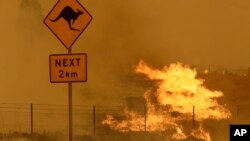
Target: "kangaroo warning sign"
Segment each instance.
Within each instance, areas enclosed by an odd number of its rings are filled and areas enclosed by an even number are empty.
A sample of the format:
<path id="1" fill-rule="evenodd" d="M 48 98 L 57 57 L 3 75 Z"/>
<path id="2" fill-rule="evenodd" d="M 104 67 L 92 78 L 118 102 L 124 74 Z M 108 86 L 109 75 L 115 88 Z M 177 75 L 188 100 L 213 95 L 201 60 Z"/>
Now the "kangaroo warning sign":
<path id="1" fill-rule="evenodd" d="M 53 83 L 73 82 L 83 82 L 87 81 L 87 55 L 83 53 L 80 53 L 76 54 L 56 54 L 50 55 L 49 59 L 50 63 L 50 82 Z"/>
<path id="2" fill-rule="evenodd" d="M 59 0 L 44 20 L 45 25 L 48 27 L 61 42 L 67 49 L 71 47 L 77 39 L 86 28 L 88 26 L 92 19 L 92 17 L 86 9 L 76 0 Z"/>

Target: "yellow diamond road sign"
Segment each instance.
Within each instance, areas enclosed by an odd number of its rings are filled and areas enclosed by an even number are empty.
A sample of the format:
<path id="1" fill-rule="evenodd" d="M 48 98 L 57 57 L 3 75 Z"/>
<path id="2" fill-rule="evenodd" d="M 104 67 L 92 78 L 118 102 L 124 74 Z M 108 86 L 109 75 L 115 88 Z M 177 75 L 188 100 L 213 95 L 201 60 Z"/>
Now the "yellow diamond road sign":
<path id="1" fill-rule="evenodd" d="M 92 17 L 86 9 L 76 0 L 59 0 L 44 20 L 44 22 L 47 26 L 61 42 L 66 48 L 70 48 L 85 29 L 88 26 L 92 19 Z"/>

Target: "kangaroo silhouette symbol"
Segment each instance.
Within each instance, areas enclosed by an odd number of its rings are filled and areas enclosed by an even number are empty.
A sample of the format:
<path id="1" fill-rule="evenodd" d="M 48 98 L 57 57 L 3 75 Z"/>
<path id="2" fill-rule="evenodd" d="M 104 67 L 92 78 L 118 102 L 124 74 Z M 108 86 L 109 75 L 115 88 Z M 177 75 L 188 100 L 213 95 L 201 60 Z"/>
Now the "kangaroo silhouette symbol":
<path id="1" fill-rule="evenodd" d="M 83 14 L 83 12 L 77 9 L 77 12 L 76 12 L 69 6 L 64 7 L 63 9 L 57 17 L 58 18 L 53 19 L 55 20 L 49 19 L 53 22 L 55 22 L 61 18 L 62 18 L 68 23 L 70 30 L 81 31 L 72 27 L 72 23 L 73 25 L 76 19 L 77 20 L 78 17 Z"/>

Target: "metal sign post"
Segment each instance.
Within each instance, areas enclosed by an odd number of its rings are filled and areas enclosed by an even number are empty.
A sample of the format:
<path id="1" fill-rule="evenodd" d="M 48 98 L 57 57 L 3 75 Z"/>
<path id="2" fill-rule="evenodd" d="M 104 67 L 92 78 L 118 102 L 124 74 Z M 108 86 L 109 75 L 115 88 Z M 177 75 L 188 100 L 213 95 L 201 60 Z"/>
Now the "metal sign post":
<path id="1" fill-rule="evenodd" d="M 68 104 L 69 118 L 68 117 L 69 121 L 69 141 L 72 141 L 73 140 L 73 136 L 72 133 L 73 135 L 73 130 L 72 125 L 73 127 L 72 112 L 72 84 L 70 81 L 68 84 Z M 68 49 L 68 54 L 71 54 L 72 52 L 71 48 Z"/>
<path id="2" fill-rule="evenodd" d="M 73 135 L 72 137 L 73 130 L 72 126 L 73 128 L 72 113 L 72 83 L 70 83 L 72 82 L 68 83 L 68 103 L 69 117 L 69 141 L 72 141 Z"/>

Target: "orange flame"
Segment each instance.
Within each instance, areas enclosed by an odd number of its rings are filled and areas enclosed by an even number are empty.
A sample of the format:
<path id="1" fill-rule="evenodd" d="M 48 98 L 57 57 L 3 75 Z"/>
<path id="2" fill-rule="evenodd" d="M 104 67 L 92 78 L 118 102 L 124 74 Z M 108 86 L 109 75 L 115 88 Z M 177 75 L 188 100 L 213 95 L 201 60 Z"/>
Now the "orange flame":
<path id="1" fill-rule="evenodd" d="M 216 99 L 223 96 L 223 93 L 219 91 L 213 91 L 206 88 L 203 84 L 204 80 L 196 78 L 197 73 L 195 69 L 192 69 L 188 66 L 178 63 L 172 64 L 168 67 L 165 66 L 162 70 L 153 69 L 147 65 L 144 61 L 140 61 L 136 67 L 134 72 L 145 74 L 149 80 L 153 80 L 156 81 L 157 87 L 155 91 L 149 90 L 145 92 L 144 97 L 146 101 L 147 110 L 146 121 L 146 131 L 162 131 L 171 130 L 174 132 L 171 138 L 176 140 L 185 139 L 190 136 L 191 136 L 208 141 L 211 141 L 209 133 L 204 130 L 202 126 L 202 121 L 209 119 L 220 120 L 229 118 L 231 115 L 230 111 L 223 106 L 219 105 Z M 137 131 L 145 131 L 145 117 L 132 111 L 125 109 L 125 120 L 119 121 L 115 119 L 112 115 L 107 115 L 107 117 L 102 124 L 108 125 L 111 129 L 122 132 Z M 193 118 L 193 106 L 195 106 L 195 119 L 199 124 L 199 129 L 193 129 L 187 133 L 185 132 L 180 122 L 190 120 Z M 157 100 L 156 104 L 149 98 L 153 95 Z"/>

